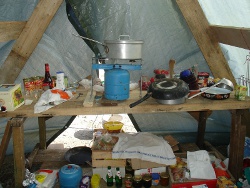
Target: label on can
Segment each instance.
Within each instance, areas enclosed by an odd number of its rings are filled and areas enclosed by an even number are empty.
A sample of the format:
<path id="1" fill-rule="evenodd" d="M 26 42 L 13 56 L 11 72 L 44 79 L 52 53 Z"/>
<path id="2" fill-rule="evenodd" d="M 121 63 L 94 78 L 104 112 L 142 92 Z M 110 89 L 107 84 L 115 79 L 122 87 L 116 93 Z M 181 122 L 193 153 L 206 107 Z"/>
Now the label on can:
<path id="1" fill-rule="evenodd" d="M 34 80 L 31 78 L 24 78 L 23 81 L 25 92 L 26 93 L 27 93 L 31 94 L 35 89 Z"/>
<path id="2" fill-rule="evenodd" d="M 198 72 L 198 76 L 197 79 L 198 77 L 198 82 L 199 88 L 207 87 L 208 79 L 210 74 L 207 72 Z"/>

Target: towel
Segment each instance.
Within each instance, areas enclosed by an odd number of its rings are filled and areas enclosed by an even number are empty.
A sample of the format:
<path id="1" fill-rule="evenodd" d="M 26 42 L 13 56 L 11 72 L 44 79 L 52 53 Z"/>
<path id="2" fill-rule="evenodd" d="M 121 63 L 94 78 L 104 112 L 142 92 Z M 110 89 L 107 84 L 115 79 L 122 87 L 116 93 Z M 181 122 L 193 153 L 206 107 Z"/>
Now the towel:
<path id="1" fill-rule="evenodd" d="M 119 139 L 118 141 L 115 145 L 112 151 L 112 158 L 116 159 L 120 159 L 120 158 L 124 159 L 129 158 L 136 158 L 147 161 L 154 162 L 161 164 L 168 165 L 172 165 L 176 164 L 176 158 L 170 145 L 161 137 L 159 137 L 153 134 L 144 132 L 139 132 L 141 133 L 132 134 L 120 133 L 116 135 L 120 138 Z"/>

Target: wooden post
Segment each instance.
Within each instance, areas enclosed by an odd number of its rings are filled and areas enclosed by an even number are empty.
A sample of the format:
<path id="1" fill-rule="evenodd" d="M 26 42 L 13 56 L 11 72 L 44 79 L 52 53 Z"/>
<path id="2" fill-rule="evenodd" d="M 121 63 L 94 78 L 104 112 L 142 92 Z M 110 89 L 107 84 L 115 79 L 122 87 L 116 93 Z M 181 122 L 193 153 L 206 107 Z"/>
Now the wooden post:
<path id="1" fill-rule="evenodd" d="M 241 114 L 242 116 L 244 110 L 233 110 L 232 113 L 232 121 L 231 126 L 230 141 L 229 160 L 229 170 L 232 174 L 236 180 L 241 177 L 242 177 L 243 162 L 244 152 L 244 146 L 246 131 L 246 127 L 245 125 L 241 125 Z"/>
<path id="2" fill-rule="evenodd" d="M 14 166 L 14 170 L 15 184 L 15 188 L 23 188 L 22 183 L 25 177 L 25 165 L 24 146 L 24 133 L 23 126 L 24 118 L 12 118 L 9 122 L 12 127 L 13 135 L 13 148 Z"/>
<path id="3" fill-rule="evenodd" d="M 4 161 L 4 159 L 8 145 L 11 137 L 12 131 L 12 130 L 11 126 L 10 121 L 8 121 L 5 129 L 4 135 L 1 142 L 0 149 L 0 167 L 1 167 Z"/>
<path id="4" fill-rule="evenodd" d="M 39 137 L 40 149 L 45 149 L 47 148 L 46 143 L 46 119 L 45 117 L 38 117 L 39 131 Z"/>
<path id="5" fill-rule="evenodd" d="M 198 123 L 197 138 L 196 142 L 197 146 L 201 149 L 204 148 L 204 139 L 206 126 L 206 122 L 208 115 L 208 111 L 203 111 L 199 112 L 199 119 Z"/>

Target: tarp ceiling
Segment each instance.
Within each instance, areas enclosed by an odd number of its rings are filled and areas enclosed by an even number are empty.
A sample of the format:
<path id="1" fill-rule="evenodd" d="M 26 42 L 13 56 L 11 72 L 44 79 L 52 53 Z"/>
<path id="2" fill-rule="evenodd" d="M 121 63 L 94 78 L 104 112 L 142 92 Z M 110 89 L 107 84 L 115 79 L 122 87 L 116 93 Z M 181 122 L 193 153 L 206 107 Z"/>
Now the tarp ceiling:
<path id="1" fill-rule="evenodd" d="M 69 0 L 84 29 L 89 37 L 102 42 L 107 39 L 112 40 L 118 39 L 120 35 L 129 35 L 131 39 L 144 41 L 143 50 L 143 57 L 141 74 L 151 77 L 154 75 L 153 71 L 155 68 L 168 69 L 168 63 L 171 58 L 176 60 L 175 71 L 177 73 L 194 65 L 197 65 L 199 71 L 205 71 L 211 73 L 203 56 L 176 3 L 175 0 L 105 0 Z M 35 50 L 31 56 L 15 82 L 22 83 L 22 79 L 33 76 L 44 75 L 44 63 L 50 63 L 51 74 L 55 75 L 56 71 L 64 71 L 70 81 L 80 80 L 91 74 L 92 57 L 96 55 L 83 40 L 72 35 L 72 33 L 77 33 L 75 29 L 69 21 L 66 12 L 66 2 L 63 2 Z M 244 27 L 250 28 L 250 23 L 248 19 L 250 15 L 250 5 L 248 0 L 222 0 L 218 1 L 206 0 L 199 0 L 210 24 L 218 25 Z M 0 5 L 0 21 L 27 21 L 32 13 L 39 0 L 21 1 L 23 0 L 1 0 Z M 222 49 L 232 71 L 236 78 L 242 75 L 246 75 L 246 68 L 245 59 L 249 52 L 243 49 L 221 44 Z M 0 43 L 0 67 L 7 57 L 15 41 L 9 41 Z M 230 126 L 229 119 L 225 112 L 221 112 L 224 116 L 216 115 L 211 116 L 212 124 L 215 124 L 215 120 L 220 124 Z M 131 71 L 131 81 L 138 82 L 140 74 L 135 71 Z M 186 114 L 183 116 L 188 117 L 189 121 L 181 120 L 181 113 L 179 117 L 181 123 L 194 124 L 193 119 Z M 137 115 L 138 123 L 149 127 L 142 119 L 139 114 Z M 169 119 L 171 115 L 165 114 L 160 117 Z M 102 45 L 97 46 L 98 50 L 103 53 Z M 60 119 L 56 123 L 60 128 Z M 171 118 L 170 123 L 177 121 Z M 37 122 L 34 123 L 37 129 Z M 0 123 L 4 125 L 5 121 Z"/>

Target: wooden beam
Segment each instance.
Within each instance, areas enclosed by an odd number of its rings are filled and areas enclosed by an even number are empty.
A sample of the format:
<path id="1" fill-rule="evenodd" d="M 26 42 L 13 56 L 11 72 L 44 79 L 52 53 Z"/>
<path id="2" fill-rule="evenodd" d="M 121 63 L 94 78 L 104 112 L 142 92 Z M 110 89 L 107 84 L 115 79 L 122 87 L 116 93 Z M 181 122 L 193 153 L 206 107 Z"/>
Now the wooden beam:
<path id="1" fill-rule="evenodd" d="M 216 35 L 218 42 L 225 44 L 242 48 L 250 50 L 250 28 L 246 28 L 232 27 L 215 25 L 211 25 L 210 27 L 213 32 Z"/>
<path id="2" fill-rule="evenodd" d="M 14 45 L 9 55 L 6 60 L 1 67 L 0 70 L 1 73 L 0 76 L 1 83 L 14 83 L 14 82 L 26 63 L 33 51 L 36 47 L 39 42 L 52 19 L 63 1 L 64 0 L 53 0 L 55 1 L 47 0 L 40 0 L 37 6 L 34 10 L 32 14 Z"/>
<path id="3" fill-rule="evenodd" d="M 12 132 L 12 130 L 11 126 L 10 121 L 8 121 L 6 126 L 4 134 L 1 142 L 0 149 L 0 167 L 1 167 L 4 161 L 5 156 L 8 146 L 11 136 Z"/>
<path id="4" fill-rule="evenodd" d="M 17 188 L 21 188 L 22 186 L 23 188 L 22 183 L 25 177 L 25 165 L 24 146 L 24 139 L 23 126 L 24 118 L 11 118 L 13 119 L 9 120 L 12 127 L 13 133 L 13 147 L 14 165 L 14 169 L 15 183 L 15 187 Z"/>
<path id="5" fill-rule="evenodd" d="M 176 0 L 177 3 L 190 29 L 193 34 L 200 49 L 212 73 L 215 78 L 226 78 L 230 80 L 235 84 L 237 84 L 236 83 L 235 79 L 227 62 L 224 56 L 220 47 L 217 39 L 210 27 L 210 26 L 198 1 L 199 0 Z"/>
<path id="6" fill-rule="evenodd" d="M 25 21 L 12 21 L 10 22 L 0 22 L 0 42 L 4 42 L 17 39 L 20 35 L 23 29 L 27 22 Z"/>

